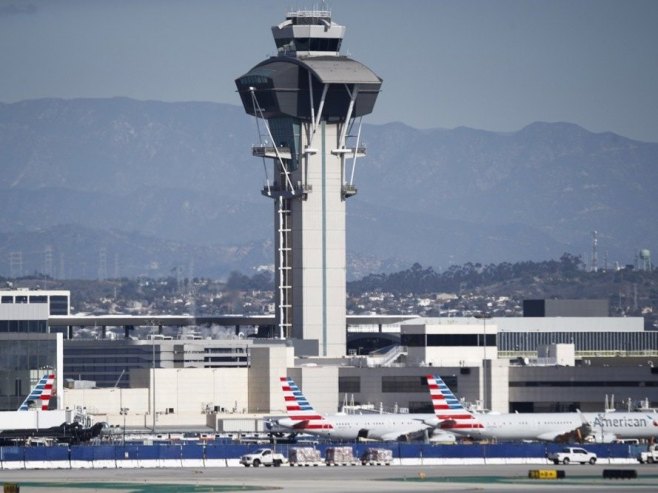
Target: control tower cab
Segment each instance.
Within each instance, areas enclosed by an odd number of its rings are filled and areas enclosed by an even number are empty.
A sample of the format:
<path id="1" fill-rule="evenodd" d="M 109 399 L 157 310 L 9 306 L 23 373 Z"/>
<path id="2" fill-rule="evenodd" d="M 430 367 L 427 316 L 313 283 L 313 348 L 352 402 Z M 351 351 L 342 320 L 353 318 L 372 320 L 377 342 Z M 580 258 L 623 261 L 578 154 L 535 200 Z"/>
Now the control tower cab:
<path id="1" fill-rule="evenodd" d="M 246 113 L 256 117 L 261 141 L 252 151 L 254 156 L 261 157 L 265 164 L 265 185 L 261 193 L 274 200 L 276 311 L 277 337 L 307 340 L 298 353 L 337 357 L 345 354 L 346 322 L 345 200 L 357 193 L 353 182 L 357 158 L 365 154 L 365 148 L 360 144 L 361 118 L 372 111 L 383 80 L 363 64 L 339 54 L 346 28 L 333 22 L 329 11 L 297 11 L 288 13 L 284 22 L 272 28 L 278 54 L 258 64 L 235 81 Z"/>
<path id="2" fill-rule="evenodd" d="M 277 26 L 273 26 L 272 30 L 277 49 L 279 55 L 301 56 L 326 55 L 335 56 L 339 55 L 340 48 L 345 32 L 345 27 L 331 22 L 331 11 L 299 11 L 288 13 L 286 20 Z"/>

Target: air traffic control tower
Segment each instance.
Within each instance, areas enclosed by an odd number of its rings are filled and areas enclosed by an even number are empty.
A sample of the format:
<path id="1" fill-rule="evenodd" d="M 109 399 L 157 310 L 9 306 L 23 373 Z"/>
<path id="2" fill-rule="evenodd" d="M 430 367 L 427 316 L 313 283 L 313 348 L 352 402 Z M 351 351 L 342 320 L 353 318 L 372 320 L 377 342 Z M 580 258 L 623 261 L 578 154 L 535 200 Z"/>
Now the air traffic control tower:
<path id="1" fill-rule="evenodd" d="M 276 335 L 281 338 L 305 339 L 309 348 L 317 341 L 317 355 L 340 357 L 346 353 L 346 200 L 357 192 L 353 182 L 357 158 L 366 154 L 360 142 L 361 117 L 372 112 L 383 80 L 361 63 L 339 54 L 346 28 L 331 21 L 330 11 L 298 11 L 288 13 L 284 22 L 272 28 L 278 54 L 260 63 L 235 81 L 246 112 L 256 117 L 261 142 L 253 148 L 253 155 L 263 159 L 266 181 L 262 194 L 274 200 L 276 311 Z"/>

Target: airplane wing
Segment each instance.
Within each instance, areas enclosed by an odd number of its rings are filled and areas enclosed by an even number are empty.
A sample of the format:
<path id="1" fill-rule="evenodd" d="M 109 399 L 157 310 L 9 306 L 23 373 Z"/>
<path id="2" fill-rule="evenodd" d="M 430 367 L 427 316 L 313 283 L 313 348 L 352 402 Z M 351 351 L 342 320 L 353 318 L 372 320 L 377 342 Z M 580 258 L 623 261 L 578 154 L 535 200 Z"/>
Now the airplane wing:
<path id="1" fill-rule="evenodd" d="M 415 437 L 419 437 L 423 434 L 432 434 L 436 428 L 420 420 L 420 421 L 418 426 L 408 426 L 403 428 L 375 434 L 370 433 L 366 430 L 361 430 L 368 438 L 383 441 L 409 441 Z"/>
<path id="2" fill-rule="evenodd" d="M 291 427 L 293 429 L 305 429 L 308 425 L 310 420 L 303 420 L 293 424 Z"/>
<path id="3" fill-rule="evenodd" d="M 582 423 L 582 424 L 574 428 L 548 432 L 539 435 L 537 439 L 545 441 L 552 441 L 562 443 L 566 443 L 575 441 L 581 444 L 592 432 L 592 427 L 584 415 L 578 410 L 577 411 Z"/>
<path id="4" fill-rule="evenodd" d="M 408 441 L 410 436 L 411 435 L 418 432 L 420 430 L 410 430 L 406 432 L 398 430 L 392 430 L 387 432 L 381 433 L 372 433 L 367 429 L 363 429 L 358 433 L 361 440 L 389 441 Z"/>
<path id="5" fill-rule="evenodd" d="M 550 441 L 561 443 L 576 442 L 582 443 L 591 432 L 591 427 L 588 423 L 571 429 L 566 429 L 557 431 L 553 431 L 541 434 L 537 436 L 537 440 Z"/>
<path id="6" fill-rule="evenodd" d="M 400 434 L 399 431 L 395 431 L 397 432 L 386 433 L 381 435 L 376 438 L 383 441 L 395 441 L 399 440 L 401 436 L 407 436 L 404 434 Z"/>
<path id="7" fill-rule="evenodd" d="M 271 431 L 292 430 L 298 430 L 307 428 L 309 424 L 310 420 L 305 420 L 290 422 L 290 420 L 286 420 L 287 422 L 284 423 L 280 422 L 284 420 L 274 420 L 266 423 L 266 427 Z"/>
<path id="8" fill-rule="evenodd" d="M 440 420 L 440 419 L 436 417 L 428 419 L 426 418 L 414 418 L 415 421 L 417 421 L 422 424 L 429 428 L 436 428 L 440 426 L 445 420 Z"/>

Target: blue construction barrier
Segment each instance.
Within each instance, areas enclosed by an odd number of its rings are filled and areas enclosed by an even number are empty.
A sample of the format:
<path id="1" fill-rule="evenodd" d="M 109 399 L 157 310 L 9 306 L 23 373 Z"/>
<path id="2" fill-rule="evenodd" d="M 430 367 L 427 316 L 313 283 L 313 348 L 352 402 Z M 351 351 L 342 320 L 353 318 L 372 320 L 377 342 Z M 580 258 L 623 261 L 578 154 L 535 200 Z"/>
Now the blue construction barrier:
<path id="1" fill-rule="evenodd" d="M 15 462 L 24 461 L 25 451 L 26 447 L 12 446 L 5 447 L 0 447 L 0 461 Z"/>
<path id="2" fill-rule="evenodd" d="M 24 460 L 27 461 L 43 462 L 48 461 L 69 461 L 69 451 L 68 447 L 57 446 L 47 447 L 38 446 L 36 447 L 26 447 L 24 451 Z"/>
<path id="3" fill-rule="evenodd" d="M 229 459 L 238 458 L 243 455 L 251 452 L 264 446 L 256 445 L 232 444 L 220 444 L 208 443 L 205 448 L 205 459 Z"/>
<path id="4" fill-rule="evenodd" d="M 110 459 L 119 460 L 131 460 L 154 459 L 158 457 L 154 456 L 155 452 L 147 452 L 145 451 L 153 450 L 155 446 L 151 445 L 117 445 L 113 447 L 113 457 Z"/>
<path id="5" fill-rule="evenodd" d="M 187 459 L 204 460 L 224 460 L 237 459 L 241 456 L 262 447 L 274 447 L 267 444 L 242 444 L 212 442 L 205 444 L 195 444 L 111 445 L 89 445 L 38 447 L 24 447 L 18 446 L 0 447 L 0 462 L 5 463 L 54 461 L 63 461 L 110 464 L 115 461 L 166 461 Z M 345 443 L 339 444 L 351 446 L 355 457 L 360 457 L 366 449 L 372 447 L 391 449 L 394 459 L 542 459 L 552 452 L 562 449 L 565 445 L 549 443 L 509 443 L 487 444 L 445 445 L 397 442 L 376 443 Z M 633 459 L 644 446 L 624 444 L 572 444 L 596 453 L 600 461 L 608 459 Z M 290 448 L 310 445 L 285 444 L 276 445 L 276 450 L 288 457 Z M 327 448 L 338 445 L 334 443 L 321 443 L 314 446 L 325 457 Z"/>
<path id="6" fill-rule="evenodd" d="M 95 460 L 97 453 L 108 452 L 111 448 L 112 452 L 111 457 L 104 457 L 108 460 L 113 459 L 114 454 L 113 451 L 113 447 L 104 446 L 84 447 L 73 446 L 71 449 L 71 460 L 76 461 L 85 461 L 90 462 Z"/>
<path id="7" fill-rule="evenodd" d="M 187 444 L 181 447 L 181 458 L 185 460 L 194 459 L 203 459 L 205 456 L 205 445 L 193 444 Z"/>
<path id="8" fill-rule="evenodd" d="M 182 456 L 182 451 L 183 445 L 177 444 L 175 445 L 162 445 L 157 448 L 157 458 L 163 460 L 180 460 Z"/>

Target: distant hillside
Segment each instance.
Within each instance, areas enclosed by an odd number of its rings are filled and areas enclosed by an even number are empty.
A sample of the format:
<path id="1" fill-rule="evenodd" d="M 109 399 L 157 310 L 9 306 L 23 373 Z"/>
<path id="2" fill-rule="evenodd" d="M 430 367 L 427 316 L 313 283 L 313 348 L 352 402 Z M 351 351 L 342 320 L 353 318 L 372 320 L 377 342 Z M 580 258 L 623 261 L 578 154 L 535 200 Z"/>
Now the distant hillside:
<path id="1" fill-rule="evenodd" d="M 60 275 L 94 277 L 101 273 L 165 275 L 177 267 L 201 275 L 224 276 L 232 270 L 248 271 L 258 265 L 272 264 L 272 203 L 258 193 L 265 180 L 261 162 L 249 154 L 257 138 L 255 123 L 237 106 L 208 103 L 167 103 L 118 98 L 65 100 L 47 99 L 0 105 L 0 275 L 49 269 Z M 591 249 L 591 230 L 599 231 L 599 261 L 631 263 L 637 250 L 658 245 L 658 228 L 654 226 L 658 200 L 654 188 L 658 178 L 658 144 L 637 142 L 611 133 L 596 134 L 568 123 L 535 123 L 517 132 L 504 134 L 461 128 L 450 130 L 419 130 L 400 124 L 363 126 L 369 157 L 358 161 L 355 181 L 360 193 L 348 202 L 348 254 L 350 278 L 403 269 L 415 262 L 441 269 L 468 261 L 484 263 L 557 258 L 565 251 L 588 256 Z"/>
<path id="2" fill-rule="evenodd" d="M 387 274 L 373 274 L 347 283 L 348 297 L 368 296 L 373 293 L 393 293 L 398 300 L 406 300 L 409 296 L 433 298 L 439 293 L 459 294 L 454 303 L 475 312 L 488 311 L 497 316 L 508 316 L 505 307 L 491 308 L 491 301 L 507 298 L 519 304 L 522 300 L 535 299 L 602 299 L 608 301 L 610 316 L 630 316 L 643 317 L 648 330 L 658 330 L 658 270 L 646 271 L 630 268 L 592 272 L 587 270 L 579 257 L 564 253 L 559 260 L 492 264 L 485 265 L 469 263 L 453 266 L 441 273 L 436 272 L 430 267 L 424 268 L 419 264 L 414 264 L 408 269 Z"/>

